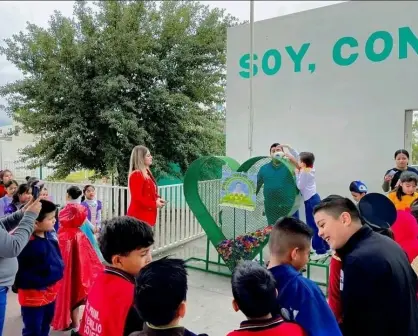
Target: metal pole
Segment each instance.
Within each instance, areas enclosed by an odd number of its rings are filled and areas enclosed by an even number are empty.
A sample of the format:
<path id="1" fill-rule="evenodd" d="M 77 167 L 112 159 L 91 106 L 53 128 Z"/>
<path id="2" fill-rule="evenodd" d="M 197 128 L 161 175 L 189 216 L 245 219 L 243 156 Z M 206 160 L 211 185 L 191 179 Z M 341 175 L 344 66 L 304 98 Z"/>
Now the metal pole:
<path id="1" fill-rule="evenodd" d="M 250 0 L 250 75 L 249 79 L 250 83 L 249 108 L 250 115 L 249 122 L 249 140 L 248 145 L 250 157 L 252 157 L 253 153 L 253 127 L 254 119 L 253 96 L 253 57 L 254 51 L 253 53 L 254 45 L 254 1 Z"/>

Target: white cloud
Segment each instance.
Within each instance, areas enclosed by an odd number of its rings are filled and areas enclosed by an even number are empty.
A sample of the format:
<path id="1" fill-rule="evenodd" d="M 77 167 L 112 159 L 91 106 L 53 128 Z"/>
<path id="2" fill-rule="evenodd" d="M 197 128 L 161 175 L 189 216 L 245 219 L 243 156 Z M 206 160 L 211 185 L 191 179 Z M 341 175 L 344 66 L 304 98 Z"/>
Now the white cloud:
<path id="1" fill-rule="evenodd" d="M 71 16 L 73 12 L 73 7 L 74 1 L 0 1 L 0 44 L 3 45 L 3 40 L 24 30 L 27 22 L 33 23 L 43 27 L 47 26 L 50 17 L 56 9 L 66 16 Z M 254 1 L 254 16 L 257 21 L 310 9 L 338 3 L 342 1 Z M 201 1 L 213 8 L 218 7 L 225 8 L 227 12 L 241 20 L 249 20 L 250 16 L 250 1 Z M 4 85 L 8 82 L 16 80 L 21 77 L 20 73 L 4 56 L 0 56 L 0 85 Z M 4 113 L 0 110 L 0 124 L 4 118 Z M 0 104 L 5 104 L 4 100 L 0 97 Z"/>

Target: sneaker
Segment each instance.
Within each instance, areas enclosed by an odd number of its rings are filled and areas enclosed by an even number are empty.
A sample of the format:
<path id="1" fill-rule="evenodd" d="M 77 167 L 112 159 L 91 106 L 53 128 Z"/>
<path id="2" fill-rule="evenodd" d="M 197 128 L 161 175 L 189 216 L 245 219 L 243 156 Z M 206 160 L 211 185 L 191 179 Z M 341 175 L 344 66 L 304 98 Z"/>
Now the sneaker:
<path id="1" fill-rule="evenodd" d="M 320 261 L 319 260 L 327 258 L 330 255 L 327 253 L 321 254 L 317 254 L 315 253 L 310 256 L 310 260 L 316 261 Z"/>

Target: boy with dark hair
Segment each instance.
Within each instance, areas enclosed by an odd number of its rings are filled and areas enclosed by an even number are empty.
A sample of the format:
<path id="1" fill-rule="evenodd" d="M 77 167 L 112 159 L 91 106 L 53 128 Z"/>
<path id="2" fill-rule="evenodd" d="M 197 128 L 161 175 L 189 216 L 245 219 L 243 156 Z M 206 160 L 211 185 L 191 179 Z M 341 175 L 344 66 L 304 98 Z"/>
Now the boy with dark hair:
<path id="1" fill-rule="evenodd" d="M 270 235 L 269 247 L 270 249 L 270 261 L 269 268 L 276 281 L 278 293 L 275 313 L 280 314 L 286 319 L 297 323 L 302 326 L 309 336 L 337 336 L 342 334 L 334 316 L 327 303 L 324 295 L 318 286 L 312 281 L 302 275 L 300 271 L 305 267 L 308 262 L 309 258 L 312 234 L 311 228 L 301 221 L 294 218 L 286 217 L 279 220 L 274 226 Z"/>
<path id="2" fill-rule="evenodd" d="M 154 242 L 152 229 L 149 225 L 132 217 L 122 216 L 105 221 L 99 240 L 100 249 L 106 262 L 111 265 L 106 267 L 105 271 L 99 276 L 89 292 L 82 320 L 78 334 L 85 336 L 125 336 L 137 330 L 142 330 L 143 322 L 140 318 L 134 305 L 135 276 L 152 260 L 151 253 L 151 247 Z"/>
<path id="3" fill-rule="evenodd" d="M 305 334 L 302 328 L 296 324 L 284 321 L 281 316 L 273 317 L 272 312 L 275 308 L 277 293 L 275 280 L 270 272 L 256 262 L 252 261 L 244 261 L 235 268 L 231 280 L 233 296 L 234 298 L 232 304 L 234 309 L 237 313 L 240 309 L 247 318 L 247 320 L 241 323 L 240 328 L 229 333 L 228 336 L 244 336 L 248 335 L 273 336 L 303 336 Z"/>
<path id="4" fill-rule="evenodd" d="M 194 336 L 196 335 L 178 324 L 185 315 L 186 311 L 186 299 L 188 287 L 187 282 L 187 273 L 184 261 L 180 259 L 174 259 L 164 258 L 153 262 L 143 268 L 137 278 L 135 300 L 136 306 L 141 317 L 146 322 L 142 331 L 134 332 L 129 336 L 156 336 L 160 335 L 169 336 Z"/>
<path id="5" fill-rule="evenodd" d="M 18 291 L 18 299 L 21 306 L 22 317 L 24 326 L 22 335 L 41 336 L 45 336 L 49 335 L 50 325 L 54 315 L 56 297 L 58 292 L 58 285 L 63 276 L 64 266 L 57 241 L 50 236 L 50 232 L 54 230 L 56 207 L 54 203 L 46 200 L 40 200 L 42 208 L 36 220 L 34 228 L 34 233 L 26 246 L 18 257 L 19 269 L 16 278 L 15 285 Z"/>
<path id="6" fill-rule="evenodd" d="M 381 336 L 398 335 L 409 336 L 418 335 L 418 306 L 416 296 L 417 276 L 413 270 L 405 253 L 395 241 L 388 237 L 373 231 L 369 225 L 365 225 L 359 210 L 350 199 L 336 195 L 331 195 L 323 200 L 314 210 L 315 221 L 319 229 L 319 235 L 328 242 L 331 248 L 335 250 L 341 260 L 342 265 L 340 283 L 343 321 L 342 328 L 344 336 Z"/>

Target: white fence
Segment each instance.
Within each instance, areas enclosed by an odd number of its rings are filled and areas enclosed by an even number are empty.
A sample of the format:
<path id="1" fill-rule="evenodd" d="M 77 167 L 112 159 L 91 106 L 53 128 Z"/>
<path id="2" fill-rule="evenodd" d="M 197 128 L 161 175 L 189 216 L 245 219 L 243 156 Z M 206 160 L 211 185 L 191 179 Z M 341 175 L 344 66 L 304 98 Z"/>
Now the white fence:
<path id="1" fill-rule="evenodd" d="M 5 160 L 7 161 L 2 161 L 2 164 L 1 169 L 3 170 L 7 169 L 12 171 L 15 179 L 19 180 L 23 180 L 27 176 L 31 176 L 45 179 L 49 176 L 53 175 L 54 171 L 52 169 L 44 167 L 43 168 L 31 169 L 24 168 L 22 165 L 13 161 L 9 161 Z"/>
<path id="2" fill-rule="evenodd" d="M 159 253 L 172 248 L 180 246 L 185 243 L 205 235 L 200 225 L 185 201 L 183 187 L 182 183 L 168 186 L 159 187 L 159 195 L 163 198 L 169 201 L 165 207 L 159 210 L 157 222 L 154 228 L 154 237 L 155 241 L 153 253 Z M 129 201 L 128 191 L 126 187 L 101 185 L 95 185 L 97 198 L 103 202 L 102 219 L 109 219 L 116 216 L 125 215 Z M 66 190 L 71 186 L 75 185 L 83 189 L 84 185 L 58 182 L 49 182 L 45 181 L 45 186 L 48 190 L 49 194 L 55 203 L 64 205 L 66 201 Z"/>

